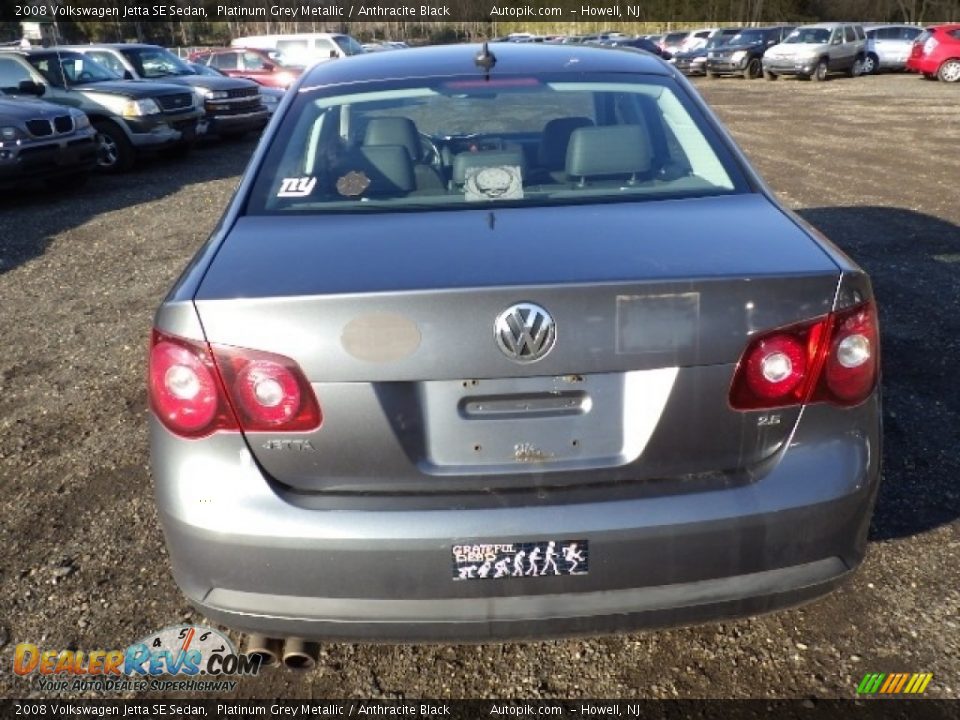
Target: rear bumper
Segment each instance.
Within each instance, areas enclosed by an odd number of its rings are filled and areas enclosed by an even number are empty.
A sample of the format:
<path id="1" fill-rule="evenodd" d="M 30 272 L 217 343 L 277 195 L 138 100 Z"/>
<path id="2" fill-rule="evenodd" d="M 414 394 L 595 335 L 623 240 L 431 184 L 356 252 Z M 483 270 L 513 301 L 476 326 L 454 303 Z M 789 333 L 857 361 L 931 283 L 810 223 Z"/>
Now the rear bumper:
<path id="1" fill-rule="evenodd" d="M 924 56 L 922 57 L 911 57 L 907 59 L 906 64 L 907 69 L 917 72 L 929 74 L 933 74 L 937 72 L 939 68 L 939 64 L 936 59 Z"/>
<path id="2" fill-rule="evenodd" d="M 878 484 L 880 456 L 879 400 L 875 398 L 847 412 L 823 407 L 808 407 L 790 445 L 766 475 L 708 491 L 573 504 L 511 507 L 506 495 L 500 508 L 413 510 L 312 510 L 293 503 L 265 479 L 238 436 L 218 435 L 199 441 L 179 441 L 152 420 L 153 465 L 158 503 L 176 579 L 187 596 L 209 618 L 237 629 L 275 636 L 378 641 L 476 641 L 574 635 L 693 623 L 764 612 L 810 600 L 831 590 L 864 556 L 869 520 Z M 590 543 L 590 571 L 586 575 L 453 582 L 450 546 L 460 542 L 496 543 L 585 537 Z"/>

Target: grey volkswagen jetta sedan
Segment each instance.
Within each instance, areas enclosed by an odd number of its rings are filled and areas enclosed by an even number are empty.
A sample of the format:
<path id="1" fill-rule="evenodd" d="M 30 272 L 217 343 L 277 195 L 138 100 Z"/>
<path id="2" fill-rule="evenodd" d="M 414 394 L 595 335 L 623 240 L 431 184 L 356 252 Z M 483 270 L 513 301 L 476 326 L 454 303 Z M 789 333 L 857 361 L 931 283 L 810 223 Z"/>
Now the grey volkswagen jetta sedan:
<path id="1" fill-rule="evenodd" d="M 442 641 L 560 636 L 679 624 L 768 611 L 822 596 L 861 562 L 878 483 L 881 449 L 877 314 L 869 278 L 852 260 L 777 202 L 691 85 L 661 60 L 644 54 L 579 46 L 497 44 L 419 49 L 323 63 L 303 75 L 271 122 L 224 216 L 156 313 L 148 372 L 156 496 L 176 579 L 185 594 L 208 618 L 254 635 L 250 646 L 271 659 L 284 640 L 300 649 L 303 640 Z"/>

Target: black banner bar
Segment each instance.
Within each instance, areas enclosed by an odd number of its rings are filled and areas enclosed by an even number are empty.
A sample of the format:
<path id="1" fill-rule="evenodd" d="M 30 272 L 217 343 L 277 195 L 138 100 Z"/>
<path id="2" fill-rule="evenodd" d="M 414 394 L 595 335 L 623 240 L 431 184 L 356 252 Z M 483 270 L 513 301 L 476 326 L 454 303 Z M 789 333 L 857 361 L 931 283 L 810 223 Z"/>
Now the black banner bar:
<path id="1" fill-rule="evenodd" d="M 924 17 L 908 17 L 913 11 L 911 4 L 898 4 L 890 17 L 849 17 L 851 12 L 865 6 L 841 2 L 816 5 L 823 17 L 811 18 L 811 3 L 792 2 L 772 3 L 719 0 L 709 3 L 680 3 L 664 0 L 451 0 L 421 2 L 398 0 L 175 0 L 5 0 L 0 5 L 0 21 L 29 22 L 229 22 L 322 23 L 411 22 L 417 23 L 474 21 L 516 23 L 585 23 L 614 27 L 630 23 L 663 25 L 733 23 L 751 23 L 824 20 L 865 20 L 927 22 L 960 20 L 960 0 L 940 0 L 924 4 Z"/>

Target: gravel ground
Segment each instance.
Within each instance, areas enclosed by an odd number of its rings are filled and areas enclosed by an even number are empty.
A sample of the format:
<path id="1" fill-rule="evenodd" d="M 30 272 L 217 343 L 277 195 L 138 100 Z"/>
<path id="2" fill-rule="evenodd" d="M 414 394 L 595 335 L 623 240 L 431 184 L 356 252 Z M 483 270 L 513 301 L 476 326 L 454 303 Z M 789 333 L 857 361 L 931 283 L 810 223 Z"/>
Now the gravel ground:
<path id="1" fill-rule="evenodd" d="M 885 477 L 874 522 L 868 559 L 854 578 L 833 595 L 803 608 L 736 622 L 587 640 L 477 646 L 325 645 L 317 671 L 299 676 L 278 669 L 241 683 L 234 697 L 850 697 L 864 672 L 933 671 L 928 697 L 960 697 L 960 392 L 948 369 L 960 354 L 960 209 L 956 155 L 960 142 L 960 88 L 899 74 L 827 82 L 703 80 L 698 85 L 776 192 L 872 273 L 884 323 Z M 171 623 L 203 620 L 188 607 L 171 578 L 153 503 L 148 471 L 144 358 L 152 310 L 217 220 L 253 147 L 250 142 L 206 145 L 187 161 L 156 160 L 118 178 L 96 178 L 84 189 L 51 197 L 6 192 L 0 201 L 0 531 L 0 696 L 27 696 L 32 687 L 9 672 L 13 645 L 30 640 L 48 648 L 115 648 Z"/>

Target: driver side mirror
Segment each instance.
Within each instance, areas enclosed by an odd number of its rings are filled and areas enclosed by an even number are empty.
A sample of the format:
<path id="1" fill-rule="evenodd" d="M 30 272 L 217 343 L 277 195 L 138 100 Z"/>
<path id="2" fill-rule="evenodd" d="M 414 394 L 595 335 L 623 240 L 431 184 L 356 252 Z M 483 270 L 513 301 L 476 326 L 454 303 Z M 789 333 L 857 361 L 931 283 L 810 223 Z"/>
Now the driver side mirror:
<path id="1" fill-rule="evenodd" d="M 123 74 L 122 76 L 124 80 L 133 80 L 135 79 L 132 73 L 128 70 L 124 70 Z"/>
<path id="2" fill-rule="evenodd" d="M 264 70 L 268 72 L 272 72 L 276 69 L 276 65 L 272 63 L 266 62 L 263 65 L 263 70 Z"/>
<path id="3" fill-rule="evenodd" d="M 26 95 L 35 95 L 39 97 L 44 95 L 46 89 L 45 85 L 29 80 L 19 82 L 18 87 L 18 93 Z"/>

